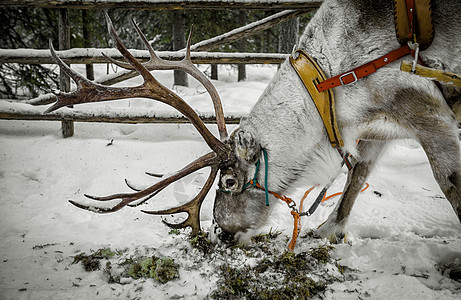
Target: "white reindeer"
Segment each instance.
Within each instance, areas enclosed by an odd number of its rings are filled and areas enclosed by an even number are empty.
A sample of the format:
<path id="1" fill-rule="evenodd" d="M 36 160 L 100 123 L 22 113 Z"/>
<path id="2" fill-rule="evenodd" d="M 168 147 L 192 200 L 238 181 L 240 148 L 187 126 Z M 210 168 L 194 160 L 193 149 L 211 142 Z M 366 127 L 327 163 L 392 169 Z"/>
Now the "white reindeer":
<path id="1" fill-rule="evenodd" d="M 118 48 L 130 64 L 119 65 L 137 70 L 145 79 L 143 86 L 130 88 L 115 88 L 96 85 L 75 74 L 52 52 L 57 62 L 80 86 L 73 94 L 58 95 L 58 101 L 49 111 L 72 104 L 136 97 L 144 97 L 162 101 L 175 107 L 186 115 L 197 128 L 213 151 L 190 164 L 176 174 L 157 183 L 148 189 L 134 193 L 90 198 L 101 201 L 121 199 L 120 203 L 110 209 L 99 209 L 72 202 L 79 207 L 103 213 L 115 211 L 141 198 L 142 203 L 176 180 L 201 168 L 210 167 L 211 173 L 202 191 L 190 202 L 176 208 L 146 213 L 163 214 L 187 212 L 189 217 L 181 224 L 168 224 L 174 227 L 191 226 L 193 235 L 200 231 L 199 214 L 201 204 L 219 171 L 220 175 L 214 206 L 214 223 L 210 233 L 214 242 L 238 239 L 245 233 L 257 228 L 267 220 L 273 206 L 265 206 L 266 191 L 247 184 L 256 176 L 260 182 L 266 181 L 264 167 L 256 171 L 255 163 L 267 154 L 268 173 L 266 189 L 281 194 L 300 184 L 329 186 L 340 171 L 342 159 L 330 144 L 321 118 L 309 94 L 289 62 L 283 64 L 248 116 L 228 138 L 225 128 L 219 98 L 205 78 L 194 69 L 187 54 L 184 63 L 178 64 L 159 60 L 150 46 L 145 42 L 153 57 L 151 62 L 144 66 L 132 57 L 115 34 L 115 30 L 108 20 Z M 354 201 L 378 158 L 391 139 L 415 138 L 422 146 L 428 157 L 434 176 L 461 221 L 461 168 L 457 123 L 454 113 L 447 103 L 459 103 L 461 92 L 457 88 L 443 87 L 443 93 L 430 80 L 400 71 L 395 62 L 352 84 L 334 88 L 337 123 L 344 142 L 343 150 L 353 154 L 355 163 L 349 174 L 345 189 L 336 207 L 323 225 L 316 231 L 319 236 L 340 243 L 347 232 L 346 226 Z M 310 22 L 300 40 L 298 47 L 311 55 L 329 77 L 345 72 L 400 47 L 395 35 L 393 9 L 393 0 L 325 0 Z M 432 46 L 419 53 L 428 66 L 461 74 L 461 1 L 434 0 L 432 5 L 435 34 Z M 171 92 L 160 86 L 146 69 L 180 68 L 187 71 L 207 86 L 215 104 L 221 141 L 212 136 L 190 107 Z"/>
<path id="2" fill-rule="evenodd" d="M 454 103 L 460 100 L 460 90 L 453 88 L 442 94 L 432 81 L 400 71 L 396 62 L 352 84 L 334 88 L 338 126 L 344 140 L 344 150 L 352 154 L 357 162 L 349 174 L 344 192 L 336 207 L 327 220 L 316 232 L 320 236 L 337 243 L 345 237 L 347 221 L 355 200 L 376 161 L 390 140 L 408 138 L 416 139 L 422 146 L 428 157 L 436 180 L 461 221 L 461 171 L 457 121 L 444 96 Z M 262 205 L 263 191 L 257 190 L 238 192 L 253 175 L 253 167 L 259 149 L 266 149 L 269 160 L 268 189 L 281 194 L 298 183 L 328 186 L 340 171 L 341 157 L 330 145 L 321 119 L 312 100 L 292 66 L 287 61 L 282 66 L 249 115 L 231 137 L 234 141 L 239 164 L 234 174 L 244 173 L 245 177 L 234 189 L 221 180 L 222 188 L 232 188 L 233 194 L 218 192 L 215 202 L 214 215 L 217 224 L 224 230 L 233 234 L 257 227 L 266 220 L 271 210 Z M 299 42 L 299 47 L 313 57 L 329 77 L 345 72 L 370 61 L 400 47 L 395 36 L 393 9 L 393 1 L 349 0 L 326 0 L 309 23 Z M 435 36 L 432 45 L 420 54 L 425 62 L 431 67 L 447 69 L 457 73 L 461 72 L 461 1 L 433 1 L 433 13 Z M 260 178 L 265 178 L 261 171 Z"/>

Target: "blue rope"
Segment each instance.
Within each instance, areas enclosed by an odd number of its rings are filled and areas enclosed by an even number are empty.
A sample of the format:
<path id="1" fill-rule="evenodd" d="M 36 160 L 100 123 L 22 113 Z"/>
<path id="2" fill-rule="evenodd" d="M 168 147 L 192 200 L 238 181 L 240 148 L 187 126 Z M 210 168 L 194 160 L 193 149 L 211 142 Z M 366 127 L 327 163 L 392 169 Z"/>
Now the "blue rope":
<path id="1" fill-rule="evenodd" d="M 265 202 L 266 206 L 269 206 L 269 201 L 268 180 L 268 157 L 266 149 L 262 149 L 264 159 L 265 175 L 264 189 L 265 191 Z M 254 188 L 258 182 L 257 178 L 259 170 L 260 162 L 259 158 L 256 164 L 256 168 L 255 173 L 252 180 L 244 185 L 243 189 L 241 190 L 245 190 L 248 186 L 253 185 Z"/>
<path id="2" fill-rule="evenodd" d="M 253 187 L 255 187 L 257 182 L 257 175 L 259 171 L 260 162 L 259 158 L 256 164 L 256 166 L 255 173 L 253 179 Z"/>
<path id="3" fill-rule="evenodd" d="M 269 201 L 268 184 L 268 158 L 267 153 L 265 149 L 262 149 L 265 163 L 265 184 L 264 189 L 265 187 L 265 192 L 266 206 L 269 206 Z"/>

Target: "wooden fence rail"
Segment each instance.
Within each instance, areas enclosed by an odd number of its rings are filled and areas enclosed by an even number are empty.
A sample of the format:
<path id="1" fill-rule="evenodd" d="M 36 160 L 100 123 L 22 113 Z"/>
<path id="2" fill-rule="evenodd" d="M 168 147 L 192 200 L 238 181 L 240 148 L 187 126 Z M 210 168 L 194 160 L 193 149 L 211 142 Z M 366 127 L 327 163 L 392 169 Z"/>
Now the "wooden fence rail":
<path id="1" fill-rule="evenodd" d="M 287 58 L 288 54 L 266 53 L 233 53 L 211 52 L 191 52 L 192 62 L 198 64 L 234 64 L 238 63 L 251 64 L 277 64 L 281 63 Z M 116 49 L 104 48 L 75 48 L 69 50 L 57 51 L 59 57 L 63 59 L 68 64 L 83 64 L 106 63 L 110 62 L 103 56 L 103 53 L 110 58 L 119 59 L 124 59 Z M 56 64 L 52 58 L 49 50 L 21 49 L 0 49 L 0 63 L 42 64 Z M 184 57 L 184 53 L 178 52 L 160 51 L 156 52 L 160 58 L 171 60 L 180 60 Z M 147 50 L 140 50 L 130 49 L 130 52 L 138 59 L 142 61 L 149 59 L 149 54 Z"/>
<path id="2" fill-rule="evenodd" d="M 0 6 L 42 7 L 49 8 L 89 9 L 132 9 L 167 10 L 190 9 L 281 9 L 307 9 L 318 8 L 323 1 L 321 0 L 237 0 L 128 0 L 124 1 L 116 0 L 0 0 Z"/>
<path id="3" fill-rule="evenodd" d="M 61 112 L 61 111 L 48 114 L 44 114 L 40 112 L 28 111 L 16 111 L 18 112 L 4 111 L 0 111 L 0 120 L 17 120 L 40 121 L 63 121 L 84 122 L 117 123 L 131 124 L 146 123 L 152 124 L 159 123 L 191 123 L 186 117 L 174 114 L 168 115 L 160 114 L 162 115 L 148 115 L 124 114 L 104 113 L 86 114 L 70 111 Z M 199 115 L 205 124 L 212 124 L 216 123 L 215 116 L 211 115 Z M 238 116 L 233 116 L 225 117 L 226 124 L 238 124 L 242 116 Z"/>

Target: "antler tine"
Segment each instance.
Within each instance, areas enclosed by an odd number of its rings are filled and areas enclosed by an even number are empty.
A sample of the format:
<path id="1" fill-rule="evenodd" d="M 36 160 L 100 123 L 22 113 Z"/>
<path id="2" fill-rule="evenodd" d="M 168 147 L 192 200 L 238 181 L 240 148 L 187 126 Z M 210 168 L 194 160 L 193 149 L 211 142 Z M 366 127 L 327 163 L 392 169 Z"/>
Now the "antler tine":
<path id="1" fill-rule="evenodd" d="M 51 54 L 53 58 L 54 58 L 58 65 L 63 71 L 63 72 L 75 81 L 77 85 L 80 85 L 86 81 L 86 78 L 85 78 L 67 66 L 67 64 L 60 58 L 58 56 L 54 48 L 52 41 L 52 39 L 49 39 L 49 45 Z"/>
<path id="2" fill-rule="evenodd" d="M 68 201 L 76 206 L 83 209 L 100 213 L 108 213 L 117 211 L 122 208 L 137 200 L 142 199 L 142 201 L 138 202 L 135 206 L 139 205 L 145 202 L 172 183 L 198 170 L 206 167 L 218 165 L 220 160 L 214 152 L 211 152 L 202 156 L 189 164 L 179 171 L 172 175 L 139 192 L 131 193 L 122 193 L 101 197 L 93 196 L 85 194 L 87 198 L 98 201 L 107 201 L 121 199 L 122 201 L 115 206 L 111 208 L 98 207 L 83 205 L 71 200 Z"/>
<path id="3" fill-rule="evenodd" d="M 144 203 L 155 196 L 159 193 L 165 188 L 167 188 L 165 187 L 167 186 L 163 187 L 158 190 L 154 193 L 150 195 L 141 201 L 137 203 L 131 203 L 126 206 L 132 207 L 136 207 Z"/>
<path id="4" fill-rule="evenodd" d="M 191 40 L 193 31 L 193 27 L 191 27 L 186 44 L 186 52 L 185 56 L 183 60 L 189 62 L 192 66 L 191 53 Z"/>
<path id="5" fill-rule="evenodd" d="M 61 58 L 59 58 L 55 50 L 51 39 L 49 39 L 50 52 L 53 58 L 63 72 L 75 81 L 78 87 L 82 87 L 88 80 L 73 70 L 69 67 L 67 65 Z M 48 113 L 58 109 L 65 106 L 73 104 L 72 97 L 68 97 L 73 93 L 68 93 L 58 92 L 56 95 L 58 99 L 56 103 L 47 109 L 44 113 Z"/>
<path id="6" fill-rule="evenodd" d="M 106 10 L 104 13 L 108 28 L 110 34 L 115 41 L 116 47 L 121 54 L 136 71 L 138 71 L 145 81 L 149 80 L 158 83 L 157 81 L 143 65 L 143 64 L 136 59 L 128 50 L 120 39 L 117 34 L 114 26 Z"/>
<path id="7" fill-rule="evenodd" d="M 158 215 L 185 213 L 189 214 L 183 222 L 176 224 L 169 223 L 165 221 L 163 221 L 166 225 L 172 228 L 178 229 L 187 227 L 191 227 L 193 236 L 197 235 L 201 231 L 200 224 L 200 209 L 202 204 L 216 177 L 219 170 L 218 166 L 214 165 L 212 168 L 209 176 L 204 186 L 197 196 L 195 196 L 193 200 L 181 206 L 164 210 L 156 211 L 147 211 L 143 210 L 141 211 L 147 214 Z"/>
<path id="8" fill-rule="evenodd" d="M 188 38 L 186 48 L 186 53 L 184 59 L 180 62 L 183 62 L 185 66 L 188 66 L 183 70 L 190 74 L 202 84 L 209 93 L 212 100 L 215 112 L 218 130 L 220 135 L 221 140 L 224 140 L 228 137 L 221 100 L 218 93 L 216 89 L 209 79 L 192 63 L 190 50 L 191 46 L 191 39 L 193 30 L 191 28 Z"/>

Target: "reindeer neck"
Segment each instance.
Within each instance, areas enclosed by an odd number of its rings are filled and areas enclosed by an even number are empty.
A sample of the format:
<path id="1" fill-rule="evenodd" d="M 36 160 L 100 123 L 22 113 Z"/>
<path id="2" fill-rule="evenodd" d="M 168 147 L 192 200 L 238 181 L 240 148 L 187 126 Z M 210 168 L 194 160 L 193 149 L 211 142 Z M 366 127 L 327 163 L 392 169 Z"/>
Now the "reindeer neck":
<path id="1" fill-rule="evenodd" d="M 240 127 L 251 132 L 257 139 L 262 148 L 266 149 L 268 154 L 268 185 L 270 190 L 281 194 L 288 188 L 296 186 L 299 181 L 303 184 L 323 184 L 329 181 L 337 173 L 341 163 L 340 157 L 330 145 L 320 116 L 312 100 L 303 86 L 294 70 L 289 63 L 284 63 L 261 96 L 246 120 L 243 121 Z M 260 182 L 264 179 L 264 175 L 261 171 L 259 177 Z M 254 170 L 250 170 L 248 176 L 252 178 Z"/>

